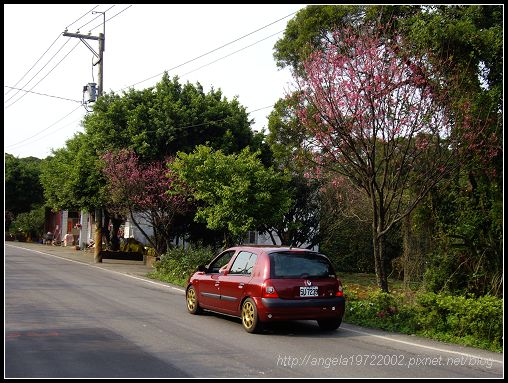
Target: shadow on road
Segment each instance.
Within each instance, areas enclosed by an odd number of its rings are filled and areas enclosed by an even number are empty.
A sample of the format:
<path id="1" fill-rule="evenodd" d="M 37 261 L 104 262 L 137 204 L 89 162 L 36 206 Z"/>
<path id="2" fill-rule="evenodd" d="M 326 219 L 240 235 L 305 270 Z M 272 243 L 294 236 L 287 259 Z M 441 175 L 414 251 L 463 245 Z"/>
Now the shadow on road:
<path id="1" fill-rule="evenodd" d="M 182 378 L 191 377 L 188 373 L 148 353 L 133 343 L 114 332 L 101 328 L 59 328 L 23 331 L 7 331 L 5 346 L 5 378 L 137 378 L 148 377 Z M 179 350 L 174 350 L 176 356 Z"/>
<path id="2" fill-rule="evenodd" d="M 296 321 L 275 321 L 271 323 L 266 323 L 263 328 L 263 330 L 257 335 L 284 336 L 306 337 L 315 338 L 331 338 L 346 337 L 350 338 L 361 335 L 356 333 L 341 331 L 341 328 L 334 331 L 324 331 L 319 328 L 317 321 L 307 320 L 300 320 Z M 241 330 L 242 323 L 240 318 L 233 317 L 209 311 L 205 311 L 202 315 L 213 316 L 228 321 L 237 323 Z"/>

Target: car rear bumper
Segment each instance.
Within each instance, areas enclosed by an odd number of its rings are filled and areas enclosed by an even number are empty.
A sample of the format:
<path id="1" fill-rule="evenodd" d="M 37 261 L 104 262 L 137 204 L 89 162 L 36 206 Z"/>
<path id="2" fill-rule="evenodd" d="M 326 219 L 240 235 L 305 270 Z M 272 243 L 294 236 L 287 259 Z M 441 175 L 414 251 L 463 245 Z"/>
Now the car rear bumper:
<path id="1" fill-rule="evenodd" d="M 316 298 L 292 300 L 288 299 L 272 298 L 262 298 L 257 300 L 258 313 L 260 320 L 264 321 L 283 320 L 301 320 L 306 319 L 310 320 L 325 319 L 341 317 L 344 315 L 345 303 L 344 297 L 333 297 L 331 298 Z"/>

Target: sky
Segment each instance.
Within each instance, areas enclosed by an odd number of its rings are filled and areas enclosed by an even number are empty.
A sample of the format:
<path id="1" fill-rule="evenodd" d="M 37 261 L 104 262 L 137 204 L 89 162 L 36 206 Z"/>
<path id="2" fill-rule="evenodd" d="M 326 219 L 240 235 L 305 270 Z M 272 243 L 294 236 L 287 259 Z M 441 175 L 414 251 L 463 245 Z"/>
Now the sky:
<path id="1" fill-rule="evenodd" d="M 31 156 L 44 158 L 52 154 L 51 150 L 65 147 L 65 142 L 77 132 L 85 131 L 80 123 L 87 110 L 81 105 L 84 85 L 98 81 L 98 65 L 92 65 L 97 61 L 91 50 L 79 39 L 61 35 L 67 27 L 68 32 L 97 35 L 103 31 L 103 14 L 91 12 L 105 12 L 104 91 L 121 94 L 130 87 L 142 89 L 156 85 L 166 69 L 170 77 L 179 76 L 181 82 L 200 83 L 206 92 L 213 88 L 222 90 L 224 96 L 231 101 L 236 96 L 254 121 L 253 130 L 267 129 L 267 117 L 272 110 L 271 106 L 290 89 L 292 80 L 289 70 L 278 68 L 273 57 L 273 46 L 282 36 L 287 23 L 304 4 L 207 4 L 168 4 L 164 5 L 122 4 L 4 4 L 4 152 L 22 158 Z M 98 53 L 98 41 L 85 40 L 94 51 Z"/>

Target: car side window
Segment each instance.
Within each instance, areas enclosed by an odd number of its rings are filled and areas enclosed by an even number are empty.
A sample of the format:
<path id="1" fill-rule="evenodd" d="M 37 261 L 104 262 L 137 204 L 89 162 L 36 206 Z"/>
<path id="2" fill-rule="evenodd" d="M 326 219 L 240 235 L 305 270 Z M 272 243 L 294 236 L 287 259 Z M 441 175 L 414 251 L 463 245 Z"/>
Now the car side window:
<path id="1" fill-rule="evenodd" d="M 216 259 L 211 263 L 208 269 L 208 273 L 219 273 L 220 268 L 228 264 L 228 263 L 231 259 L 235 253 L 235 252 L 236 251 L 232 250 L 231 251 L 227 251 L 223 253 Z"/>
<path id="2" fill-rule="evenodd" d="M 250 275 L 257 260 L 257 255 L 251 252 L 241 251 L 236 258 L 231 267 L 229 274 Z"/>

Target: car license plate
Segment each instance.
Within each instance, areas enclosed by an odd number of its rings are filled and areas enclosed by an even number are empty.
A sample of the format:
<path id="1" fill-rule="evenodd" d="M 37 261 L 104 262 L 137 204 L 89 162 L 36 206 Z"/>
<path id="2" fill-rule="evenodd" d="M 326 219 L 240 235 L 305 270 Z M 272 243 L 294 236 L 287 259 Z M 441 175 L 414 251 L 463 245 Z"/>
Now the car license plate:
<path id="1" fill-rule="evenodd" d="M 309 287 L 300 287 L 300 297 L 309 297 L 318 296 L 318 286 L 313 286 Z"/>

